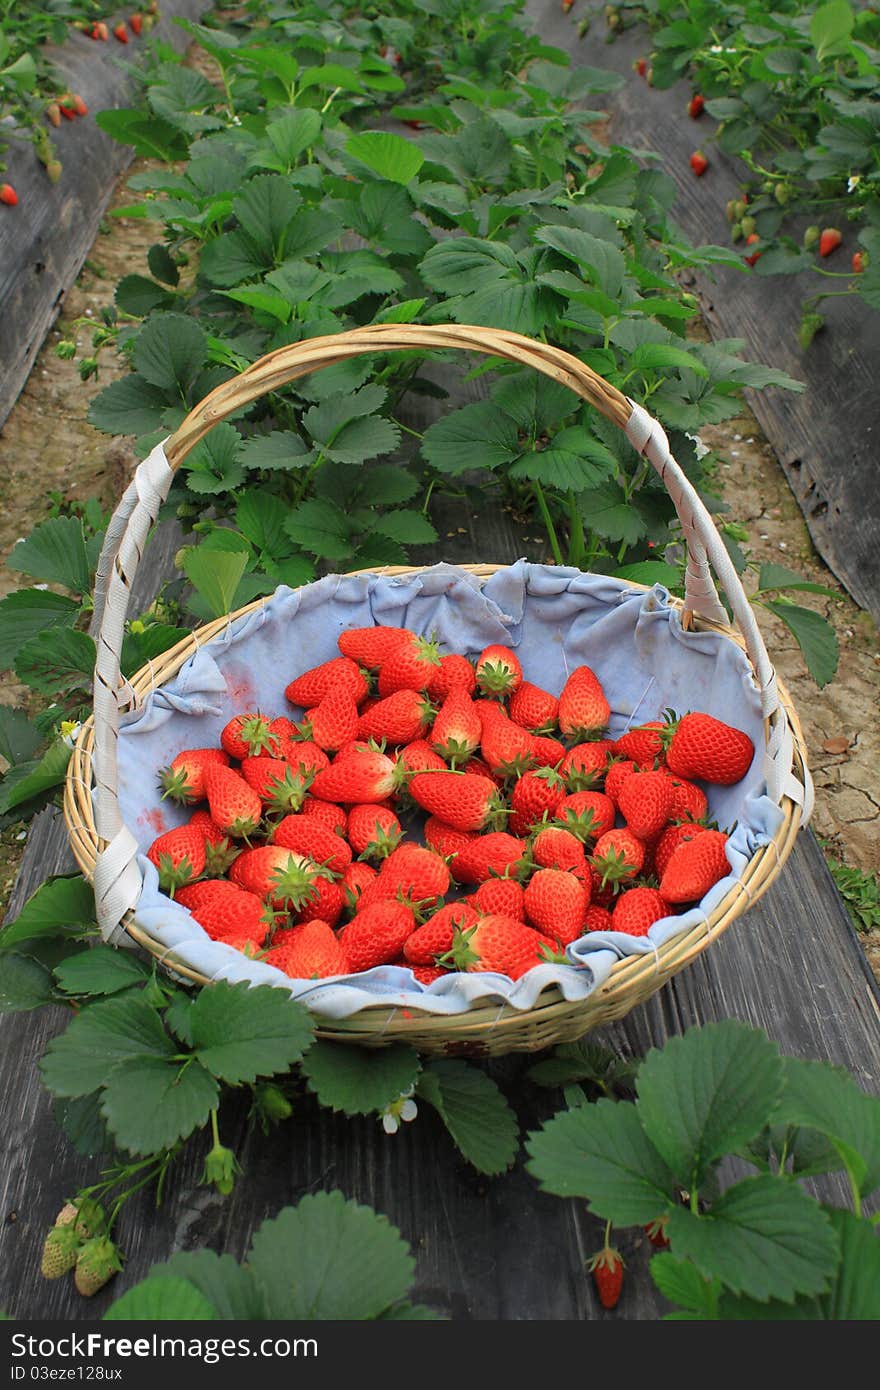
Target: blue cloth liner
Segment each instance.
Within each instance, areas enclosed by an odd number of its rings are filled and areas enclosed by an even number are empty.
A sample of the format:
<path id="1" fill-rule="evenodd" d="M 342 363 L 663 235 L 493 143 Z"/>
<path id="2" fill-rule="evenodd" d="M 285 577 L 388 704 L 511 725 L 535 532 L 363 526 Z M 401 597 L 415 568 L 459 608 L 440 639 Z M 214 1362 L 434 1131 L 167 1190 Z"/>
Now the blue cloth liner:
<path id="1" fill-rule="evenodd" d="M 187 820 L 190 813 L 163 801 L 154 774 L 184 748 L 218 746 L 221 729 L 233 715 L 249 708 L 299 718 L 284 696 L 284 687 L 300 673 L 338 654 L 337 637 L 343 629 L 380 623 L 439 637 L 443 649 L 474 655 L 495 641 L 518 648 L 525 677 L 558 695 L 570 671 L 584 662 L 597 671 L 611 707 L 610 736 L 660 716 L 665 709 L 706 711 L 748 733 L 757 750 L 748 774 L 736 787 L 708 787 L 710 813 L 723 829 L 737 823 L 727 847 L 732 874 L 713 887 L 698 907 L 655 923 L 643 939 L 616 932 L 586 934 L 566 950 L 569 963 L 537 966 L 516 982 L 496 973 L 453 973 L 425 987 L 406 968 L 383 966 L 336 981 L 294 981 L 275 968 L 210 939 L 190 913 L 159 890 L 156 871 L 143 852 L 137 859 L 145 881 L 135 915 L 138 923 L 157 943 L 204 976 L 281 986 L 324 1017 L 342 1019 L 367 1006 L 414 1007 L 436 1014 L 459 1014 L 487 998 L 523 1010 L 533 1007 L 542 991 L 554 985 L 567 1001 L 585 998 L 605 980 L 618 958 L 649 953 L 705 918 L 741 876 L 755 850 L 772 839 L 782 821 L 782 810 L 768 798 L 762 769 L 765 745 L 759 694 L 745 652 L 719 633 L 685 631 L 664 587 L 638 591 L 613 578 L 522 561 L 495 572 L 483 586 L 471 573 L 446 564 L 402 576 L 328 576 L 297 591 L 282 585 L 261 609 L 238 619 L 188 659 L 169 684 L 151 691 L 141 707 L 122 717 L 119 744 L 119 797 L 123 818 L 144 852 L 159 833 Z"/>

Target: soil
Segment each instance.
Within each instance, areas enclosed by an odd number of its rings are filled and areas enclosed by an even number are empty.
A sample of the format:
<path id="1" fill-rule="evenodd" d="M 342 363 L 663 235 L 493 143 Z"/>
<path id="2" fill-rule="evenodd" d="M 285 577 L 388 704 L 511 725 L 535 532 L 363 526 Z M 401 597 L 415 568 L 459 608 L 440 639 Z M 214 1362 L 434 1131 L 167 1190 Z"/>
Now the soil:
<path id="1" fill-rule="evenodd" d="M 745 407 L 737 418 L 702 430 L 703 441 L 719 456 L 717 489 L 730 507 L 725 520 L 741 524 L 748 533 L 747 548 L 753 560 L 779 562 L 836 591 L 836 599 L 799 593 L 797 601 L 821 611 L 833 622 L 840 644 L 840 665 L 835 681 L 820 691 L 808 676 L 799 649 L 787 629 L 773 614 L 759 608 L 759 620 L 780 678 L 788 688 L 804 728 L 817 794 L 812 827 L 829 852 L 852 867 L 876 874 L 880 865 L 880 732 L 875 714 L 880 702 L 880 633 L 868 615 L 857 607 L 817 555 L 784 474 L 751 412 Z M 61 361 L 54 349 L 61 338 L 74 338 L 84 354 L 90 350 L 91 332 L 84 320 L 98 321 L 118 279 L 127 272 L 146 272 L 146 252 L 156 238 L 155 223 L 107 216 L 77 283 L 67 295 L 61 317 L 43 347 L 26 386 L 0 434 L 0 475 L 7 483 L 0 519 L 0 556 L 5 560 L 17 538 L 25 535 L 59 503 L 77 503 L 96 495 L 106 509 L 112 508 L 129 479 L 135 460 L 125 441 L 112 441 L 86 423 L 90 398 L 126 369 L 109 350 L 100 355 L 100 377 L 82 383 L 77 360 Z M 9 896 L 26 839 L 26 825 L 7 826 L 0 836 L 0 919 Z M 880 930 L 859 934 L 875 974 L 880 981 Z M 7 674 L 0 689 L 0 703 L 21 704 L 29 695 Z M 0 566 L 0 596 L 19 586 L 22 576 Z M 125 175 L 110 207 L 130 204 L 136 196 L 125 187 Z M 128 173 L 150 165 L 139 160 Z"/>

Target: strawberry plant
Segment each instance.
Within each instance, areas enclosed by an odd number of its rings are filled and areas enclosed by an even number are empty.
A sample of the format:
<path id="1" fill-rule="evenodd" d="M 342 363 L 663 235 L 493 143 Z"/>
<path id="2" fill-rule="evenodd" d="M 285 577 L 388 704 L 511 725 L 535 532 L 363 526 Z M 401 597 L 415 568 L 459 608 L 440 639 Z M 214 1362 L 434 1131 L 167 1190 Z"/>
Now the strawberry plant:
<path id="1" fill-rule="evenodd" d="M 662 1230 L 667 1247 L 651 1258 L 650 1271 L 659 1290 L 676 1309 L 666 1316 L 679 1319 L 872 1319 L 880 1316 L 880 1248 L 867 1204 L 880 1184 L 880 1100 L 863 1092 L 846 1073 L 828 1064 L 784 1057 L 762 1031 L 731 1021 L 693 1029 L 648 1053 L 637 1069 L 635 1102 L 606 1099 L 587 1104 L 581 1081 L 594 1082 L 596 1067 L 587 1044 L 568 1045 L 532 1068 L 533 1079 L 550 1086 L 565 1086 L 570 1107 L 527 1138 L 530 1171 L 545 1191 L 586 1200 L 591 1212 L 619 1228 L 633 1226 Z M 802 1180 L 842 1173 L 849 1196 L 848 1211 L 805 1189 Z"/>

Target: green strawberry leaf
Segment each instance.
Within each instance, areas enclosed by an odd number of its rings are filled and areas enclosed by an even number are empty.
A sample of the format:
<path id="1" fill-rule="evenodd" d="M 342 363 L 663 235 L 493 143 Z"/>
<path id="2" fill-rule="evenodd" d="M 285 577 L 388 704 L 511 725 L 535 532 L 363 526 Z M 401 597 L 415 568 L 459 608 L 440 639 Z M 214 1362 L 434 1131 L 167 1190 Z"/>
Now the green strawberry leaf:
<path id="1" fill-rule="evenodd" d="M 201 991 L 194 1002 L 190 1016 L 193 1049 L 200 1062 L 218 1078 L 230 1084 L 254 1081 L 259 1076 L 268 1076 L 287 1071 L 292 1064 L 299 1061 L 311 1044 L 314 1026 L 308 1011 L 283 991 L 269 986 L 250 987 L 246 982 L 232 984 L 224 980 Z"/>
<path id="2" fill-rule="evenodd" d="M 677 1320 L 713 1320 L 717 1315 L 718 1299 L 721 1292 L 721 1285 L 718 1279 L 706 1280 L 692 1263 L 678 1259 L 669 1252 L 661 1252 L 651 1259 L 649 1269 L 653 1280 L 660 1293 L 672 1303 L 680 1306 L 678 1311 L 665 1317 Z"/>
<path id="3" fill-rule="evenodd" d="M 184 1278 L 151 1276 L 125 1292 L 110 1307 L 104 1315 L 104 1320 L 141 1321 L 149 1322 L 168 1321 L 199 1321 L 218 1320 L 221 1316 L 213 1305 L 192 1282 Z"/>
<path id="4" fill-rule="evenodd" d="M 205 361 L 207 353 L 207 334 L 196 320 L 183 314 L 171 313 L 159 313 L 145 321 L 136 339 L 133 354 L 133 363 L 136 373 L 150 384 L 162 390 L 186 397 Z M 131 433 L 131 425 L 126 432 Z"/>
<path id="5" fill-rule="evenodd" d="M 44 695 L 54 695 L 76 689 L 88 690 L 91 684 L 96 657 L 95 641 L 85 633 L 71 628 L 56 628 L 41 632 L 22 645 L 16 658 L 15 671 L 21 682 Z"/>
<path id="6" fill-rule="evenodd" d="M 379 1049 L 365 1049 L 319 1040 L 310 1049 L 302 1061 L 301 1068 L 310 1090 L 316 1095 L 321 1105 L 349 1115 L 379 1112 L 415 1085 L 420 1069 L 419 1055 L 405 1044 Z"/>
<path id="7" fill-rule="evenodd" d="M 249 554 L 242 539 L 240 550 L 222 551 L 204 544 L 187 550 L 183 556 L 182 567 L 191 584 L 205 604 L 212 617 L 221 617 L 230 611 L 234 595 L 248 562 Z"/>
<path id="8" fill-rule="evenodd" d="M 238 460 L 245 468 L 257 470 L 297 469 L 309 466 L 314 460 L 314 451 L 309 448 L 298 434 L 293 431 L 274 431 L 265 435 L 255 435 L 242 442 Z"/>
<path id="9" fill-rule="evenodd" d="M 44 739 L 42 735 L 23 710 L 0 704 L 0 756 L 13 767 L 30 759 Z"/>
<path id="10" fill-rule="evenodd" d="M 69 596 L 35 588 L 25 588 L 10 593 L 0 601 L 0 671 L 11 668 L 20 649 L 25 643 L 51 628 L 72 626 L 81 611 L 79 604 Z"/>
<path id="11" fill-rule="evenodd" d="M 87 413 L 88 422 L 95 428 L 105 433 L 118 436 L 144 436 L 160 427 L 164 411 L 169 404 L 169 395 L 166 390 L 152 384 L 138 373 L 132 373 L 108 384 L 90 403 Z"/>
<path id="12" fill-rule="evenodd" d="M 784 1058 L 784 1087 L 773 1115 L 774 1123 L 807 1126 L 826 1136 L 840 1156 L 849 1174 L 854 1191 L 864 1200 L 880 1185 L 880 1099 L 863 1092 L 849 1075 L 827 1063 L 790 1058 Z"/>
<path id="13" fill-rule="evenodd" d="M 823 615 L 812 610 L 779 599 L 779 601 L 763 601 L 765 606 L 777 616 L 791 631 L 801 649 L 808 671 L 821 690 L 835 677 L 839 661 L 839 644 L 834 629 Z"/>
<path id="14" fill-rule="evenodd" d="M 492 1175 L 506 1171 L 514 1163 L 519 1147 L 519 1128 L 517 1118 L 494 1081 L 483 1071 L 460 1059 L 433 1059 L 425 1066 L 418 1083 L 418 1096 L 436 1109 L 454 1142 L 467 1161 L 480 1172 Z"/>
<path id="15" fill-rule="evenodd" d="M 118 1061 L 106 1077 L 101 1104 L 101 1112 L 117 1145 L 131 1154 L 145 1156 L 171 1146 L 205 1124 L 219 1100 L 219 1089 L 216 1079 L 198 1063 L 191 1059 L 184 1063 L 157 1056 L 131 1056 Z"/>
<path id="16" fill-rule="evenodd" d="M 52 1108 L 54 1118 L 77 1153 L 89 1157 L 112 1153 L 113 1142 L 107 1130 L 100 1108 L 101 1091 L 97 1090 L 82 1097 L 54 1101 Z"/>
<path id="17" fill-rule="evenodd" d="M 77 594 L 88 595 L 91 585 L 91 573 L 88 561 L 82 522 L 78 517 L 54 517 L 38 524 L 26 538 L 17 542 L 7 558 L 9 569 L 23 572 L 39 580 L 59 584 Z"/>
<path id="18" fill-rule="evenodd" d="M 96 931 L 95 904 L 93 890 L 80 874 L 70 876 L 54 876 L 47 879 L 28 899 L 17 917 L 0 929 L 0 951 L 40 938 L 61 938 Z"/>
<path id="19" fill-rule="evenodd" d="M 51 973 L 40 961 L 14 951 L 4 952 L 0 969 L 0 1013 L 22 1012 L 40 1007 L 52 1000 L 53 992 Z"/>
<path id="20" fill-rule="evenodd" d="M 19 763 L 7 773 L 0 784 L 0 813 L 26 806 L 64 782 L 67 769 L 73 750 L 59 737 L 51 744 L 41 758 Z M 0 937 L 0 946 L 5 938 Z"/>
<path id="21" fill-rule="evenodd" d="M 515 421 L 500 411 L 494 403 L 486 401 L 473 403 L 451 413 L 432 424 L 424 434 L 421 451 L 426 461 L 440 472 L 455 476 L 472 469 L 494 469 L 513 463 L 519 458 L 521 450 Z"/>
<path id="22" fill-rule="evenodd" d="M 164 1065 L 176 1049 L 166 1032 L 155 1009 L 141 997 L 128 995 L 122 998 L 105 1000 L 86 1006 L 72 1019 L 64 1033 L 52 1040 L 39 1065 L 44 1083 L 52 1096 L 67 1098 L 82 1097 L 105 1085 L 116 1063 L 137 1058 L 154 1060 Z M 147 1151 L 153 1153 L 157 1145 Z"/>
<path id="23" fill-rule="evenodd" d="M 65 993 L 76 995 L 110 995 L 144 982 L 151 974 L 151 968 L 133 954 L 107 945 L 98 945 L 65 960 L 54 968 L 55 978 Z"/>
<path id="24" fill-rule="evenodd" d="M 380 178 L 401 185 L 410 183 L 424 163 L 425 155 L 413 142 L 391 133 L 376 131 L 364 131 L 350 137 L 345 144 L 346 153 L 368 168 Z"/>
<path id="25" fill-rule="evenodd" d="M 227 422 L 221 422 L 213 427 L 207 435 L 190 451 L 182 465 L 189 490 L 202 496 L 235 491 L 244 479 L 244 466 L 239 457 L 241 449 L 241 437 L 233 425 Z"/>
<path id="26" fill-rule="evenodd" d="M 265 1313 L 259 1291 L 249 1270 L 239 1264 L 228 1254 L 219 1255 L 207 1248 L 193 1251 L 175 1253 L 167 1262 L 151 1266 L 150 1280 L 185 1281 L 196 1288 L 202 1296 L 216 1311 L 214 1315 L 226 1321 L 247 1321 L 264 1319 Z"/>

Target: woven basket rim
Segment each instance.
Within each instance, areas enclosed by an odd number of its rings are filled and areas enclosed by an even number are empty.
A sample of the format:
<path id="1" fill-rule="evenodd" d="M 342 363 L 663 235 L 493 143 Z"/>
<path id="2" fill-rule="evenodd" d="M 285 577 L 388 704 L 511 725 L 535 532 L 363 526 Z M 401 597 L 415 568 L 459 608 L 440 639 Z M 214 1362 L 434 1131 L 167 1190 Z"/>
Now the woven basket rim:
<path id="1" fill-rule="evenodd" d="M 626 956 L 614 963 L 607 980 L 583 1000 L 566 1001 L 557 985 L 547 986 L 530 1009 L 516 1009 L 505 1001 L 481 1001 L 465 1011 L 449 1015 L 421 1011 L 415 1001 L 404 1006 L 384 1004 L 366 1005 L 345 1019 L 325 1019 L 313 1009 L 319 1037 L 376 1046 L 406 1040 L 426 1050 L 503 1051 L 516 1038 L 516 1047 L 528 1050 L 549 1045 L 548 1041 L 571 1040 L 596 1025 L 589 1016 L 600 1007 L 604 1012 L 599 1022 L 622 1016 L 700 954 L 770 886 L 791 850 L 801 821 L 801 808 L 790 796 L 782 796 L 783 820 L 775 836 L 752 855 L 741 877 L 703 921 L 671 938 L 649 955 Z M 64 814 L 73 853 L 84 876 L 91 882 L 100 842 L 95 826 L 91 795 L 94 713 L 79 729 L 64 784 Z M 126 683 L 134 707 L 177 673 L 186 660 L 237 620 L 263 608 L 274 595 L 266 595 L 197 628 L 154 660 L 145 663 Z M 187 965 L 142 929 L 130 910 L 121 923 L 128 936 L 176 977 L 202 987 L 214 982 Z M 807 766 L 805 741 L 799 718 L 784 683 L 777 680 L 779 697 L 792 729 L 795 758 L 804 774 Z M 719 633 L 745 651 L 746 644 L 737 627 L 694 616 L 693 627 Z M 477 562 L 454 565 L 482 580 L 511 565 L 507 563 Z M 382 576 L 421 573 L 431 566 L 405 565 L 347 572 Z M 654 587 L 627 580 L 620 583 L 626 588 L 648 593 Z M 684 602 L 670 594 L 669 605 L 681 611 Z"/>

